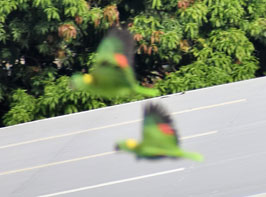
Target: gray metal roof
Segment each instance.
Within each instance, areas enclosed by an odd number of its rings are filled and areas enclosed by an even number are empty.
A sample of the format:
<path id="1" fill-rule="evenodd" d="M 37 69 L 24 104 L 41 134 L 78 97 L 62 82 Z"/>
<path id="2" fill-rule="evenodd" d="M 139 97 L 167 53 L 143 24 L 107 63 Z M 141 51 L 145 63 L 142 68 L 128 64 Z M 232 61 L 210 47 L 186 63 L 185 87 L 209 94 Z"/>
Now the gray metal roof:
<path id="1" fill-rule="evenodd" d="M 185 94 L 176 94 L 73 114 L 13 126 L 0 129 L 0 196 L 18 196 L 22 197 L 39 196 L 117 196 L 129 197 L 138 196 L 174 196 L 195 196 L 199 197 L 214 196 L 245 196 L 266 193 L 266 77 L 244 81 L 186 92 Z M 163 159 L 158 161 L 143 160 L 137 160 L 133 155 L 114 151 L 114 146 L 117 141 L 128 138 L 140 138 L 141 132 L 142 110 L 145 102 L 159 102 L 164 104 L 170 111 L 181 136 L 182 147 L 186 150 L 200 152 L 205 156 L 205 161 L 201 163 L 188 160 Z"/>

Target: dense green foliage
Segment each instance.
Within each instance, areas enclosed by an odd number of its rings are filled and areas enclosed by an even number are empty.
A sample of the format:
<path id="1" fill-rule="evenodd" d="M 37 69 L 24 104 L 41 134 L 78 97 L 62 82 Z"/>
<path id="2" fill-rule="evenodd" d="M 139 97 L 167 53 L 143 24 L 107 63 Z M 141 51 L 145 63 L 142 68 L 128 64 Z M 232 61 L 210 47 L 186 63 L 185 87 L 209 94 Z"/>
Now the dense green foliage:
<path id="1" fill-rule="evenodd" d="M 48 117 L 71 113 L 134 100 L 143 99 L 138 95 L 133 98 L 111 100 L 93 97 L 86 92 L 70 91 L 68 83 L 69 76 L 78 71 L 85 72 L 90 71 L 94 62 L 96 48 L 110 26 L 120 26 L 130 29 L 137 44 L 135 62 L 135 67 L 137 78 L 142 85 L 155 87 L 165 94 L 247 79 L 266 74 L 266 53 L 265 49 L 266 41 L 266 0 L 138 0 L 134 1 L 126 0 L 95 1 L 89 0 L 0 0 L 0 125 L 10 125 Z"/>

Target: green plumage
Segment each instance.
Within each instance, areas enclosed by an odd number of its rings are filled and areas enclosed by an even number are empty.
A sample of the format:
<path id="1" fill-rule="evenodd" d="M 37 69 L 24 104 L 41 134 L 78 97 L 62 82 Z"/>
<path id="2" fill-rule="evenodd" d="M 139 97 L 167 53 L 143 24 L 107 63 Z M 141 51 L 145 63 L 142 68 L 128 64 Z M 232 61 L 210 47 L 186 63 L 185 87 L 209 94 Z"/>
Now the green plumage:
<path id="1" fill-rule="evenodd" d="M 126 151 L 133 152 L 139 157 L 153 158 L 168 157 L 175 157 L 177 158 L 182 157 L 198 161 L 203 161 L 203 156 L 197 153 L 186 152 L 180 148 L 180 144 L 178 139 L 177 132 L 174 128 L 173 124 L 171 119 L 162 106 L 158 105 L 150 104 L 145 107 L 144 114 L 144 118 L 142 135 L 142 142 L 138 143 L 131 139 L 130 140 L 122 141 L 117 144 L 117 149 Z"/>
<path id="2" fill-rule="evenodd" d="M 134 41 L 131 35 L 128 31 L 124 30 L 112 29 L 100 44 L 97 50 L 97 54 L 96 61 L 94 69 L 90 73 L 91 80 L 85 80 L 84 75 L 80 74 L 76 74 L 72 76 L 71 81 L 71 88 L 82 90 L 89 91 L 94 94 L 104 97 L 120 97 L 133 95 L 137 93 L 146 96 L 159 96 L 159 91 L 155 89 L 147 88 L 138 85 L 135 76 L 132 66 L 134 57 Z"/>

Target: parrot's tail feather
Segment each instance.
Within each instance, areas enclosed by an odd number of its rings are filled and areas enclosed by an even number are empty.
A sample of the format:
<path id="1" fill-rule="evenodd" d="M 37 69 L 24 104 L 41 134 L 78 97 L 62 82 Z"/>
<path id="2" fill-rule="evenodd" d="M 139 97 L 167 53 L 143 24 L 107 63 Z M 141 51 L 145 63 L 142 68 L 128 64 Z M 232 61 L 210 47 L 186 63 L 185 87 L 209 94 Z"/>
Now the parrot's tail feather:
<path id="1" fill-rule="evenodd" d="M 192 152 L 183 152 L 182 155 L 182 157 L 193 160 L 201 162 L 205 159 L 204 158 L 201 154 Z"/>
<path id="2" fill-rule="evenodd" d="M 157 89 L 148 88 L 140 86 L 136 86 L 135 89 L 136 92 L 145 96 L 152 97 L 160 96 L 160 91 Z"/>

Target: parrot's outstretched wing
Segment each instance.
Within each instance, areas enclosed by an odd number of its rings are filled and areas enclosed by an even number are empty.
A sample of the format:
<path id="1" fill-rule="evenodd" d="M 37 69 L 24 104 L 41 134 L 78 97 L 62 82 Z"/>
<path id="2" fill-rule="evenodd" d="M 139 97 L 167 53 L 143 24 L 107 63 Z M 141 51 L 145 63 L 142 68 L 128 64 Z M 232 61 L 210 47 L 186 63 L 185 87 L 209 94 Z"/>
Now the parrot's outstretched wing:
<path id="1" fill-rule="evenodd" d="M 179 142 L 177 131 L 174 127 L 173 122 L 171 118 L 167 112 L 162 106 L 158 104 L 153 104 L 151 103 L 145 106 L 144 112 L 143 133 L 143 143 L 148 144 L 150 144 L 154 146 L 163 147 L 176 146 L 180 143 Z"/>
<path id="2" fill-rule="evenodd" d="M 143 87 L 137 84 L 135 77 L 134 68 L 134 58 L 135 42 L 132 36 L 129 31 L 125 30 L 120 30 L 116 28 L 112 28 L 106 37 L 101 43 L 97 50 L 98 54 L 97 59 L 97 65 L 101 66 L 106 65 L 110 65 L 118 67 L 125 76 L 125 82 L 128 81 L 131 85 L 132 90 L 136 93 L 146 96 L 150 97 L 159 96 L 160 94 L 159 90 L 150 88 Z"/>
<path id="3" fill-rule="evenodd" d="M 103 39 L 98 48 L 97 51 L 96 65 L 100 66 L 103 65 L 111 65 L 120 67 L 133 66 L 134 54 L 135 42 L 132 35 L 131 35 L 129 31 L 125 30 L 121 30 L 116 28 L 112 28 L 108 33 L 104 39 Z"/>

